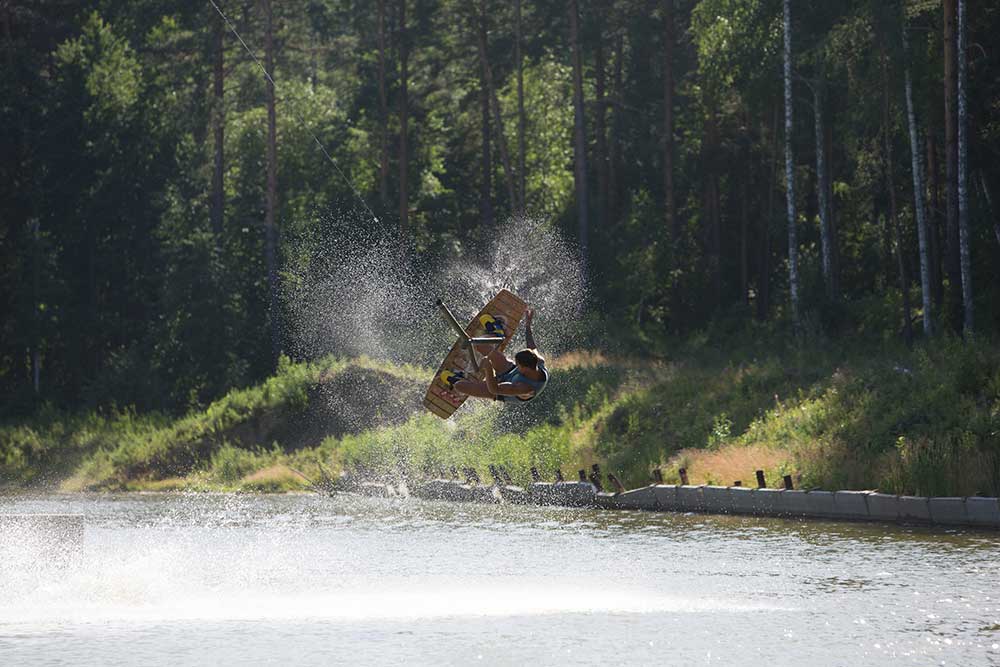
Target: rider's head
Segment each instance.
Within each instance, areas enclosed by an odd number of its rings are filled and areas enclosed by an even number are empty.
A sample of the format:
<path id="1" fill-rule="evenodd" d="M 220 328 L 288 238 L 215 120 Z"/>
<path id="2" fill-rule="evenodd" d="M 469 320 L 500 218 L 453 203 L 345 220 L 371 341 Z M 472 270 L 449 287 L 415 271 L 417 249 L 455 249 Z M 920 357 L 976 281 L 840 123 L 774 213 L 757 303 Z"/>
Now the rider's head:
<path id="1" fill-rule="evenodd" d="M 525 349 L 515 354 L 515 362 L 519 368 L 535 370 L 539 361 L 539 357 L 536 352 L 530 349 Z"/>

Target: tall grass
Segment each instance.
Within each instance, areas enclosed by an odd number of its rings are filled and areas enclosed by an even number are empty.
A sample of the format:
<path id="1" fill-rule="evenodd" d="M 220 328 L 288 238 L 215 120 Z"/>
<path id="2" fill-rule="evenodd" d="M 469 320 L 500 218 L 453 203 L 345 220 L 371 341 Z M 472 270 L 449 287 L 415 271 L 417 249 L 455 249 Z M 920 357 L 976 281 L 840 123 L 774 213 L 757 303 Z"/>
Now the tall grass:
<path id="1" fill-rule="evenodd" d="M 358 359 L 295 364 L 284 361 L 276 375 L 261 385 L 234 391 L 206 408 L 176 420 L 126 411 L 100 414 L 65 415 L 48 407 L 28 422 L 0 426 L 0 474 L 6 484 L 27 485 L 62 479 L 65 489 L 166 488 L 273 490 L 300 488 L 305 484 L 291 467 L 314 479 L 357 467 L 377 476 L 428 476 L 453 467 L 475 467 L 485 480 L 489 464 L 503 464 L 519 482 L 527 482 L 531 466 L 550 477 L 558 467 L 566 472 L 597 462 L 632 486 L 648 483 L 653 467 L 662 467 L 670 480 L 685 465 L 693 482 L 715 483 L 753 479 L 753 470 L 764 469 L 770 481 L 791 473 L 800 487 L 877 489 L 895 493 L 1000 495 L 1000 350 L 986 342 L 968 343 L 943 337 L 913 351 L 900 348 L 835 349 L 818 340 L 767 349 L 748 341 L 725 355 L 698 338 L 670 363 L 615 359 L 583 352 L 550 361 L 553 377 L 544 394 L 529 404 L 491 404 L 471 399 L 451 420 L 443 421 L 420 410 L 418 395 L 431 371 Z M 366 421 L 318 419 L 317 401 L 345 407 L 387 398 L 396 402 L 367 406 Z M 358 395 L 359 380 L 373 390 L 374 396 Z M 345 393 L 330 397 L 331 387 Z"/>

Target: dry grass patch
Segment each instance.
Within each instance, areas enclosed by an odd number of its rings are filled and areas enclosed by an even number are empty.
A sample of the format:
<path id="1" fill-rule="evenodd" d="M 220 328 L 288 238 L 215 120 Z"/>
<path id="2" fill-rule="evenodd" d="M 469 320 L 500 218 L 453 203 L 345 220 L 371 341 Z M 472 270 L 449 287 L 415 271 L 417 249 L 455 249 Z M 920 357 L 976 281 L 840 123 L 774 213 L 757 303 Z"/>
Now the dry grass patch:
<path id="1" fill-rule="evenodd" d="M 240 483 L 240 489 L 244 491 L 263 491 L 272 492 L 306 488 L 306 482 L 284 465 L 278 464 L 263 468 L 243 477 Z"/>
<path id="2" fill-rule="evenodd" d="M 187 477 L 171 477 L 159 480 L 130 480 L 125 485 L 125 489 L 129 491 L 162 492 L 184 492 L 207 491 L 212 489 L 212 485 L 207 482 L 202 475 L 195 474 Z"/>
<path id="3" fill-rule="evenodd" d="M 590 368 L 609 365 L 609 361 L 603 353 L 585 350 L 570 351 L 549 359 L 549 364 L 563 368 Z"/>
<path id="4" fill-rule="evenodd" d="M 583 350 L 573 350 L 547 358 L 549 366 L 565 369 L 581 368 L 586 369 L 610 366 L 632 370 L 639 369 L 643 370 L 658 369 L 666 367 L 663 362 L 640 358 L 617 356 L 609 356 L 599 351 Z"/>
<path id="5" fill-rule="evenodd" d="M 780 485 L 781 481 L 779 472 L 783 474 L 792 467 L 792 457 L 790 452 L 760 445 L 743 446 L 739 445 L 728 445 L 718 449 L 710 450 L 684 449 L 672 457 L 665 467 L 670 476 L 676 477 L 678 468 L 686 467 L 690 484 L 707 484 L 732 485 L 734 481 L 740 480 L 746 485 L 755 486 L 755 470 L 764 470 L 770 485 Z"/>

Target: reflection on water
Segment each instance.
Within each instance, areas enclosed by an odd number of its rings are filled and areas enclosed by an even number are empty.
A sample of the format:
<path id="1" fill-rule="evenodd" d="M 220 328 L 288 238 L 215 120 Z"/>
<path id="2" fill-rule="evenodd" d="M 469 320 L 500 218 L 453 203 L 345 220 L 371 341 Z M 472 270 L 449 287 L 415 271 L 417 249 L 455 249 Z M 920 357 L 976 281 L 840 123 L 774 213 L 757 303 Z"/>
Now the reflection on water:
<path id="1" fill-rule="evenodd" d="M 1000 540 L 996 534 L 755 518 L 489 506 L 362 499 L 354 496 L 122 495 L 0 499 L 0 512 L 85 514 L 87 522 L 83 546 L 69 558 L 54 558 L 51 544 L 24 534 L 0 534 L 0 664 L 270 663 L 329 664 L 387 663 L 504 664 L 646 660 L 720 665 L 751 660 L 817 665 L 894 664 L 1000 664 Z"/>

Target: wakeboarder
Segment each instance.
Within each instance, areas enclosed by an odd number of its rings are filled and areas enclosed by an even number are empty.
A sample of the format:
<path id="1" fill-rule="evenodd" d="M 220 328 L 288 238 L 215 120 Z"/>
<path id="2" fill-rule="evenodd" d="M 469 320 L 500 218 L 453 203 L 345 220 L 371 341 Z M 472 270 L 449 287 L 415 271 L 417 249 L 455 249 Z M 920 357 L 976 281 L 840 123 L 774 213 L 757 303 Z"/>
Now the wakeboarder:
<path id="1" fill-rule="evenodd" d="M 444 370 L 439 378 L 455 392 L 474 397 L 504 402 L 516 401 L 527 402 L 538 396 L 547 384 L 549 377 L 544 358 L 538 351 L 532 330 L 533 310 L 528 308 L 525 312 L 525 340 L 526 348 L 517 353 L 512 360 L 494 346 L 486 345 L 475 345 L 476 350 L 485 357 L 478 363 L 485 379 L 481 380 L 469 377 L 462 370 Z M 506 333 L 496 322 L 484 322 L 484 327 L 490 335 L 505 337 Z"/>

